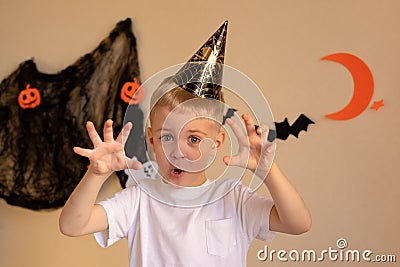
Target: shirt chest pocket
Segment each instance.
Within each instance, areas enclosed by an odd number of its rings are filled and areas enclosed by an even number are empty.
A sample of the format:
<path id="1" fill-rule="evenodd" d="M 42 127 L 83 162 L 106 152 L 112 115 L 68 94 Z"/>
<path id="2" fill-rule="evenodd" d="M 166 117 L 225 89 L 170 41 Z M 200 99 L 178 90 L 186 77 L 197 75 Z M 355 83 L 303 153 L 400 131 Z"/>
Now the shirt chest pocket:
<path id="1" fill-rule="evenodd" d="M 210 254 L 223 257 L 227 256 L 229 252 L 236 244 L 234 232 L 233 220 L 230 218 L 227 219 L 215 220 L 210 220 L 206 221 L 206 238 L 207 252 Z"/>

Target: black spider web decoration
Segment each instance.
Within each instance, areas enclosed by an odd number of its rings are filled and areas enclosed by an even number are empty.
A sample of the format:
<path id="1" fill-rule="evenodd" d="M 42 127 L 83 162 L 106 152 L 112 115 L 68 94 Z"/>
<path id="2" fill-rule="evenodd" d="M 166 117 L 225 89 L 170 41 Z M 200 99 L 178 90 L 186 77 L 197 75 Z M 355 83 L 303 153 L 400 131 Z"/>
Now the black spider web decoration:
<path id="1" fill-rule="evenodd" d="M 112 32 L 100 44 L 94 51 L 83 56 L 72 65 L 56 74 L 47 74 L 39 72 L 33 60 L 26 61 L 0 83 L 0 119 L 2 123 L 0 130 L 0 196 L 10 204 L 36 210 L 56 208 L 63 205 L 86 171 L 89 164 L 88 160 L 75 154 L 72 149 L 74 146 L 93 147 L 84 126 L 88 120 L 93 121 L 97 129 L 101 131 L 104 121 L 109 118 L 113 119 L 115 132 L 121 131 L 123 118 L 128 105 L 120 99 L 120 89 L 124 83 L 140 75 L 136 47 L 136 40 L 131 30 L 131 20 L 127 19 L 118 23 Z M 22 90 L 29 87 L 40 92 L 41 103 L 33 108 L 26 108 L 18 103 L 18 96 Z M 143 151 L 128 151 L 140 160 L 145 160 L 145 149 L 143 144 Z M 124 172 L 117 172 L 122 185 L 126 178 Z M 133 142 L 144 143 L 142 138 L 129 138 Z M 142 111 L 136 107 L 134 115 L 140 117 Z M 139 150 L 141 146 L 134 146 Z"/>

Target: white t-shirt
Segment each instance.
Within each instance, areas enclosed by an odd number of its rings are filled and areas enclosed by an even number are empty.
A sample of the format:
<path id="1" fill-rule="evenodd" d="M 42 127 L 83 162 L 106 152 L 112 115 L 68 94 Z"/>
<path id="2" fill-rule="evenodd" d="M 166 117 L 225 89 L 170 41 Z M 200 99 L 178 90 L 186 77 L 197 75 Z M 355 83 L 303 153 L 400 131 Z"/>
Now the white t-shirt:
<path id="1" fill-rule="evenodd" d="M 103 247 L 108 247 L 122 238 L 128 238 L 130 266 L 147 266 L 145 267 L 172 266 L 198 267 L 246 266 L 247 250 L 252 240 L 256 238 L 266 241 L 271 241 L 276 233 L 269 230 L 269 214 L 273 204 L 272 200 L 250 192 L 249 188 L 239 183 L 234 185 L 232 190 L 216 201 L 200 207 L 179 207 L 163 203 L 147 194 L 140 186 L 135 185 L 125 189 L 108 199 L 99 203 L 105 208 L 107 214 L 109 227 L 107 231 L 95 233 L 96 240 Z M 165 189 L 173 194 L 178 192 L 179 188 L 164 182 L 160 179 L 154 180 L 148 179 L 147 186 Z M 236 180 L 227 180 L 223 183 L 237 183 Z"/>

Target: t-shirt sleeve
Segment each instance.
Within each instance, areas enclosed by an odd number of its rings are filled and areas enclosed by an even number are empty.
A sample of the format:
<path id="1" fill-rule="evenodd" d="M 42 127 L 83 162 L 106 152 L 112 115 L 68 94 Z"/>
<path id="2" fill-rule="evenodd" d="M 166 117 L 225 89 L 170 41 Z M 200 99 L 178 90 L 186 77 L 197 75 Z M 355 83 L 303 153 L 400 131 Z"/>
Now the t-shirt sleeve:
<path id="1" fill-rule="evenodd" d="M 241 184 L 239 184 L 235 190 L 236 196 L 238 200 L 238 207 L 237 205 L 239 220 L 240 220 L 243 232 L 248 236 L 249 242 L 255 238 L 265 241 L 271 241 L 275 237 L 276 233 L 270 230 L 269 226 L 269 222 L 270 212 L 274 204 L 273 200 L 249 191 L 249 188 Z"/>
<path id="2" fill-rule="evenodd" d="M 105 200 L 98 203 L 100 205 L 105 209 L 107 215 L 108 223 L 108 229 L 104 231 L 94 233 L 95 238 L 99 245 L 104 248 L 110 246 L 119 240 L 123 238 L 127 237 L 129 230 L 133 227 L 135 227 L 138 210 L 140 194 L 140 191 L 137 186 L 132 186 L 121 191 L 117 193 L 113 196 Z"/>

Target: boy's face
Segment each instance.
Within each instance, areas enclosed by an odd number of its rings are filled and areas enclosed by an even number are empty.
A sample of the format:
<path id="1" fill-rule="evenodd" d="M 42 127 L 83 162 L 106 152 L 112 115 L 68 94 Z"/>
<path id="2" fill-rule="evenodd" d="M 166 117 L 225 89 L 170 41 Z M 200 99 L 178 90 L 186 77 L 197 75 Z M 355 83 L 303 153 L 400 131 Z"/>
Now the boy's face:
<path id="1" fill-rule="evenodd" d="M 148 128 L 148 136 L 158 164 L 160 173 L 165 179 L 174 184 L 181 186 L 198 186 L 206 181 L 205 170 L 213 160 L 217 151 L 222 145 L 225 139 L 225 133 L 221 131 L 216 122 L 210 119 L 204 118 L 196 118 L 191 114 L 180 112 L 172 111 L 167 107 L 158 107 L 156 112 L 152 118 L 151 128 Z"/>

